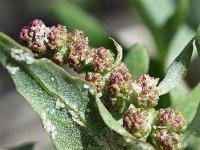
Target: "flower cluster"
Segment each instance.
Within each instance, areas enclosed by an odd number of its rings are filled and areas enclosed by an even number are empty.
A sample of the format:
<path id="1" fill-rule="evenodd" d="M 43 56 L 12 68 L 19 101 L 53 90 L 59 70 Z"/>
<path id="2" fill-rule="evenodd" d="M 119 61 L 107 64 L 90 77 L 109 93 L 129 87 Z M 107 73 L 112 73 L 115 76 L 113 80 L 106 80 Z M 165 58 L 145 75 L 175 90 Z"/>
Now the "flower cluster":
<path id="1" fill-rule="evenodd" d="M 143 139 L 145 140 L 149 134 L 151 130 L 151 127 L 152 119 L 149 118 L 152 118 L 152 114 L 145 110 L 146 109 L 140 108 L 131 108 L 127 113 L 123 119 L 123 124 L 126 129 L 135 137 L 138 139 Z"/>
<path id="2" fill-rule="evenodd" d="M 149 107 L 153 107 L 156 106 L 159 99 L 159 94 L 156 86 L 158 82 L 159 79 L 158 78 L 150 77 L 149 75 L 143 74 L 145 75 L 142 75 L 135 80 L 132 85 L 133 85 L 134 90 L 136 91 L 138 96 L 137 97 L 134 101 L 134 105 L 135 104 L 140 107 L 145 107 L 145 108 Z"/>
<path id="3" fill-rule="evenodd" d="M 94 83 L 94 84 L 99 95 L 103 94 L 103 102 L 114 118 L 119 119 L 124 115 L 123 120 L 123 125 L 136 139 L 145 140 L 150 135 L 155 146 L 156 146 L 160 149 L 182 149 L 181 140 L 182 142 L 181 134 L 185 131 L 187 124 L 180 112 L 171 108 L 161 109 L 157 111 L 153 108 L 157 105 L 159 98 L 159 93 L 157 88 L 158 78 L 151 77 L 147 74 L 143 74 L 134 81 L 131 79 L 131 75 L 128 70 L 125 64 L 114 55 L 110 50 L 103 47 L 97 48 L 93 48 L 89 46 L 89 40 L 81 30 L 75 30 L 68 33 L 66 27 L 62 25 L 59 25 L 51 27 L 46 27 L 42 21 L 36 19 L 30 23 L 21 30 L 19 35 L 21 43 L 31 49 L 35 55 L 35 57 L 40 57 L 47 53 L 55 63 L 60 64 L 66 63 L 78 73 L 85 73 L 85 80 Z M 134 108 L 129 108 L 130 104 L 134 104 Z"/>

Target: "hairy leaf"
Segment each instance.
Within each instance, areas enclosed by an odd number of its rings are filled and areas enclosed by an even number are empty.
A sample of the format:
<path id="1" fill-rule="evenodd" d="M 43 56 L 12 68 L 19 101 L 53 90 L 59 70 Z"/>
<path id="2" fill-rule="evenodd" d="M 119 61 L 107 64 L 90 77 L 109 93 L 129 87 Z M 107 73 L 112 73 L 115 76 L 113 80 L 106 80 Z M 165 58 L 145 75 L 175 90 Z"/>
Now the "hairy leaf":
<path id="1" fill-rule="evenodd" d="M 132 78 L 133 80 L 140 76 L 141 75 L 147 73 L 149 68 L 149 57 L 148 52 L 145 46 L 141 44 L 137 43 L 139 44 L 135 44 L 127 50 L 127 54 L 126 55 L 123 59 L 123 60 L 130 72 L 132 76 Z"/>
<path id="2" fill-rule="evenodd" d="M 65 70 L 59 67 L 47 59 L 41 59 L 35 60 L 31 52 L 27 49 L 19 45 L 0 32 L 0 63 L 6 68 L 7 68 L 15 84 L 18 91 L 27 101 L 40 118 L 44 128 L 51 138 L 58 150 L 75 149 L 88 149 L 86 150 L 95 149 L 95 150 L 102 149 L 113 149 L 120 150 L 126 147 L 131 148 L 135 146 L 141 149 L 144 147 L 149 147 L 152 149 L 150 145 L 146 143 L 132 139 L 136 143 L 129 147 L 128 141 L 124 141 L 124 137 L 127 136 L 121 133 L 129 134 L 118 124 L 113 128 L 113 125 L 107 124 L 110 118 L 102 119 L 98 111 L 99 105 L 103 106 L 105 108 L 99 99 L 93 85 L 81 79 L 70 76 Z M 117 123 L 113 118 L 111 123 Z M 105 115 L 109 114 L 112 117 L 109 112 L 105 112 Z M 112 130 L 117 132 L 110 131 Z M 123 131 L 125 132 L 118 132 Z"/>
<path id="3" fill-rule="evenodd" d="M 193 43 L 192 45 L 193 40 L 193 38 L 185 47 L 181 53 L 180 53 L 169 67 L 164 78 L 160 83 L 158 86 L 159 91 L 160 95 L 166 94 L 167 93 L 172 89 L 184 78 L 187 73 L 190 62 L 191 56 L 192 56 L 193 48 Z"/>

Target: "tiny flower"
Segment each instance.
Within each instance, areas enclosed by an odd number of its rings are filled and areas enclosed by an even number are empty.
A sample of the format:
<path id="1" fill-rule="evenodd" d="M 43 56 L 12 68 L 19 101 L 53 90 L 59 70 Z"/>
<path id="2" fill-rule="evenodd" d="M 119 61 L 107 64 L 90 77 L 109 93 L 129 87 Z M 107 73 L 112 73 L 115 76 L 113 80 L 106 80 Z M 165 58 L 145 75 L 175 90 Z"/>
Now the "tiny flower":
<path id="1" fill-rule="evenodd" d="M 31 22 L 21 30 L 19 35 L 20 41 L 21 43 L 31 49 L 34 53 L 36 57 L 38 57 L 45 53 L 46 53 L 47 49 L 46 44 L 48 42 L 49 28 L 45 26 L 45 24 L 40 20 L 36 19 Z"/>
<path id="2" fill-rule="evenodd" d="M 94 66 L 94 71 L 97 72 L 104 74 L 105 74 L 111 70 L 113 66 L 114 60 L 114 54 L 109 50 L 102 47 L 100 48 L 95 49 L 95 55 L 93 56 Z"/>
<path id="3" fill-rule="evenodd" d="M 119 115 L 124 113 L 129 105 L 130 97 L 132 97 L 133 93 L 132 87 L 131 82 L 132 84 L 131 75 L 126 67 L 124 63 L 121 62 L 119 66 L 112 72 L 109 78 L 109 82 L 107 92 L 106 94 L 108 98 L 105 101 L 106 106 L 114 116 L 114 114 L 118 115 L 117 114 Z"/>
<path id="4" fill-rule="evenodd" d="M 181 150 L 182 148 L 182 143 L 181 145 L 182 139 L 178 134 L 173 132 L 169 132 L 165 129 L 161 129 L 157 128 L 155 129 L 153 129 L 153 130 L 150 136 L 151 136 L 153 144 L 155 145 L 157 149 L 166 150 Z"/>
<path id="5" fill-rule="evenodd" d="M 145 108 L 149 107 L 153 107 L 158 104 L 157 103 L 159 99 L 159 94 L 156 86 L 158 82 L 159 79 L 158 78 L 150 77 L 149 75 L 143 74 L 132 83 L 132 86 L 133 88 L 136 92 L 138 96 L 134 101 L 135 104 L 140 107 L 145 107 Z"/>
<path id="6" fill-rule="evenodd" d="M 88 46 L 88 39 L 84 34 L 82 31 L 78 30 L 74 30 L 73 32 L 68 33 L 68 47 L 67 58 L 66 62 L 68 62 L 70 67 L 71 67 L 76 71 L 80 73 L 81 72 L 87 71 L 88 69 L 90 70 L 93 61 L 94 51 L 95 53 L 94 49 Z"/>
<path id="7" fill-rule="evenodd" d="M 153 116 L 151 112 L 149 112 L 142 108 L 131 108 L 126 114 L 123 119 L 123 125 L 134 137 L 138 139 L 145 140 L 149 134 L 151 130 L 151 124 L 153 120 Z"/>
<path id="8" fill-rule="evenodd" d="M 164 109 L 160 109 L 158 112 L 157 118 L 159 125 L 164 126 L 166 126 L 169 130 L 175 132 L 179 132 L 177 133 L 185 131 L 186 127 L 187 127 L 187 123 L 183 116 L 182 116 L 181 112 L 180 112 L 177 110 L 171 108 L 168 108 Z"/>
<path id="9" fill-rule="evenodd" d="M 99 73 L 97 73 L 87 72 L 85 78 L 86 80 L 92 82 L 95 86 L 98 92 L 102 91 L 105 86 L 105 80 L 103 76 Z"/>

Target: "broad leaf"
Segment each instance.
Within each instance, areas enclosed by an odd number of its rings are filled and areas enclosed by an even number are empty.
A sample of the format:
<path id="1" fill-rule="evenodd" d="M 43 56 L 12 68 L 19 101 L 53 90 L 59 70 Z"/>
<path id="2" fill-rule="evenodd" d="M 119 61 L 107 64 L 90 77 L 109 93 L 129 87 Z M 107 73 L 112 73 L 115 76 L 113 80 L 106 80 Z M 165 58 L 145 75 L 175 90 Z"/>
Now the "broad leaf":
<path id="1" fill-rule="evenodd" d="M 101 24 L 95 17 L 88 13 L 84 10 L 71 2 L 67 1 L 57 1 L 54 3 L 52 3 L 52 10 L 54 13 L 57 19 L 67 26 L 67 29 L 72 30 L 76 28 L 84 31 L 87 37 L 88 36 L 89 37 L 91 46 L 100 46 L 105 45 L 103 46 L 108 46 L 112 45 L 112 42 L 108 39 L 108 35 L 106 31 Z"/>
<path id="2" fill-rule="evenodd" d="M 184 116 L 187 120 L 189 122 L 191 122 L 193 117 L 194 117 L 195 114 L 199 103 L 200 95 L 200 83 L 192 90 L 191 91 L 191 92 L 186 95 L 177 95 L 175 99 L 175 96 L 171 102 L 171 107 L 175 108 L 181 111 Z M 174 91 L 171 92 L 174 94 L 176 93 L 173 93 Z"/>
<path id="3" fill-rule="evenodd" d="M 187 73 L 190 62 L 191 56 L 192 56 L 193 48 L 193 38 L 186 46 L 183 50 L 173 62 L 169 67 L 164 78 L 160 83 L 158 86 L 160 96 L 167 93 L 172 89 L 184 78 Z"/>
<path id="4" fill-rule="evenodd" d="M 110 118 L 101 118 L 98 110 L 99 106 L 105 108 L 97 96 L 97 94 L 92 85 L 85 81 L 71 76 L 62 69 L 47 59 L 41 59 L 35 60 L 31 52 L 27 49 L 19 45 L 0 32 L 0 63 L 9 71 L 18 91 L 27 101 L 40 118 L 44 128 L 51 138 L 58 150 L 73 149 L 88 149 L 86 150 L 95 149 L 95 150 L 102 149 L 118 149 L 120 150 L 126 147 L 130 149 L 136 147 L 141 149 L 149 147 L 149 149 L 153 149 L 148 143 L 135 140 L 115 121 L 106 109 L 104 115 L 108 115 Z M 124 141 L 127 136 L 131 140 Z M 132 147 L 128 144 L 133 140 Z M 111 119 L 112 122 L 107 122 Z M 96 106 L 98 103 L 98 109 Z M 115 122 L 117 126 L 114 126 Z M 112 130 L 117 132 L 110 131 Z"/>
<path id="5" fill-rule="evenodd" d="M 141 75 L 147 73 L 149 68 L 149 57 L 148 52 L 145 46 L 141 44 L 137 43 L 139 44 L 135 44 L 127 50 L 126 55 L 123 59 L 123 60 L 130 72 L 132 76 L 132 78 L 133 80 L 140 76 Z"/>

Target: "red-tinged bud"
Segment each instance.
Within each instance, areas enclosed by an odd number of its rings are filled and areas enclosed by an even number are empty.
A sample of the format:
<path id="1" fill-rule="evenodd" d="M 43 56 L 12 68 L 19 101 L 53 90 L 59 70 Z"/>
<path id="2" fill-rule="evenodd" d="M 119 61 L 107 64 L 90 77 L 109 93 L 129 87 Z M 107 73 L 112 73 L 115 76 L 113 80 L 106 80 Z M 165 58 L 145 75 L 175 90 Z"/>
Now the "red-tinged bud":
<path id="1" fill-rule="evenodd" d="M 138 96 L 134 101 L 135 104 L 140 107 L 149 108 L 156 106 L 158 102 L 159 98 L 159 94 L 156 86 L 158 82 L 159 79 L 158 78 L 150 77 L 149 75 L 143 74 L 132 83 L 132 86 L 133 88 L 136 92 Z"/>
<path id="2" fill-rule="evenodd" d="M 36 19 L 31 22 L 21 30 L 19 35 L 20 41 L 24 46 L 26 46 L 32 50 L 36 57 L 38 57 L 45 53 L 46 53 L 47 49 L 47 45 L 46 47 L 47 42 L 49 42 L 48 38 L 50 30 L 48 27 L 46 27 L 44 23 L 40 20 L 38 20 Z"/>
<path id="3" fill-rule="evenodd" d="M 68 33 L 68 47 L 67 58 L 67 62 L 68 62 L 70 67 L 71 67 L 76 71 L 80 73 L 80 72 L 84 72 L 90 70 L 91 70 L 93 62 L 93 58 L 95 51 L 94 49 L 88 46 L 88 39 L 84 34 L 82 31 L 78 30 L 74 30 L 73 32 Z"/>
<path id="4" fill-rule="evenodd" d="M 152 110 L 148 110 L 148 111 L 142 108 L 131 108 L 126 114 L 123 119 L 123 125 L 126 129 L 127 130 L 136 138 L 142 140 L 146 140 L 151 130 L 151 125 L 153 121 L 154 117 L 154 111 Z"/>
<path id="5" fill-rule="evenodd" d="M 166 126 L 166 128 L 170 131 L 180 133 L 180 132 L 184 132 L 187 126 L 187 122 L 182 115 L 180 111 L 170 108 L 165 108 L 167 109 L 160 109 L 158 112 L 157 118 L 158 122 L 159 125 L 162 126 Z"/>
<path id="6" fill-rule="evenodd" d="M 164 150 L 181 150 L 183 148 L 182 143 L 181 145 L 182 140 L 181 136 L 176 133 L 172 132 L 167 132 L 169 131 L 165 129 L 155 128 L 157 129 L 152 129 L 152 131 L 151 135 L 152 141 L 154 145 L 157 149 Z"/>
<path id="7" fill-rule="evenodd" d="M 85 78 L 86 80 L 92 82 L 95 86 L 98 92 L 100 92 L 104 89 L 105 85 L 105 80 L 103 76 L 99 73 L 97 73 L 87 72 Z"/>
<path id="8" fill-rule="evenodd" d="M 109 82 L 108 89 L 106 94 L 107 99 L 105 101 L 106 106 L 110 111 L 113 115 L 113 117 L 122 115 L 127 109 L 130 103 L 130 98 L 132 97 L 133 93 L 132 87 L 131 82 L 132 84 L 131 75 L 126 67 L 124 63 L 121 62 L 119 66 L 112 72 L 111 73 L 109 80 Z"/>

